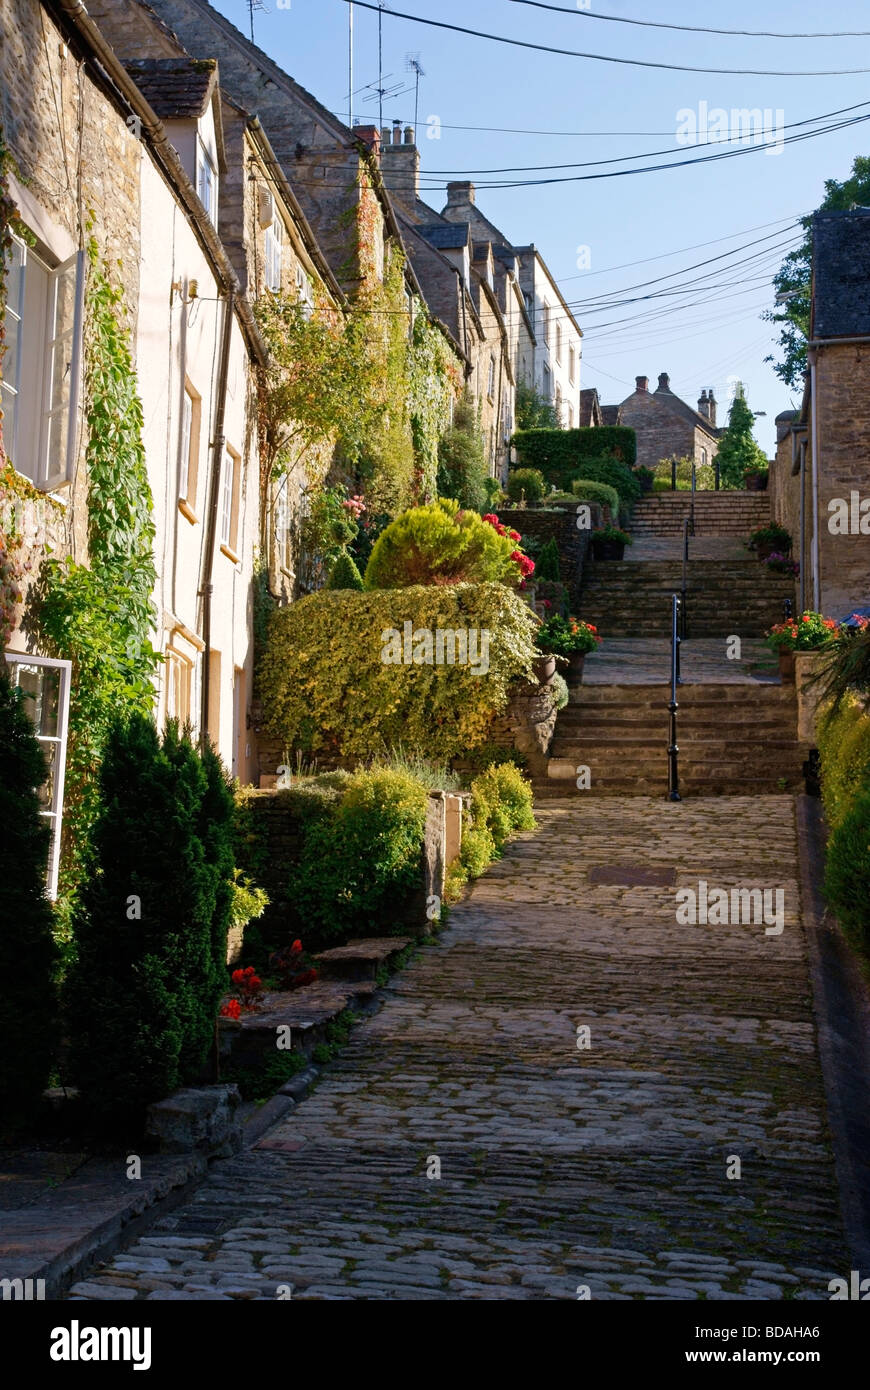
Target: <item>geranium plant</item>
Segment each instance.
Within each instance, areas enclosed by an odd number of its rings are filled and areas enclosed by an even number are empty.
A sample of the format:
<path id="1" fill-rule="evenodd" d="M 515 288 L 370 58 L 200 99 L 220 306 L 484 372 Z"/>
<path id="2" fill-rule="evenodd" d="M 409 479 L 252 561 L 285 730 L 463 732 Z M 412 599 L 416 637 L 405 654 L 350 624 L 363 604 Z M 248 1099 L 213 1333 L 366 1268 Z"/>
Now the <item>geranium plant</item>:
<path id="1" fill-rule="evenodd" d="M 269 965 L 277 977 L 280 989 L 291 991 L 313 983 L 318 977 L 318 970 L 311 965 L 310 960 L 302 945 L 301 939 L 296 939 L 288 946 L 272 954 L 269 958 Z"/>
<path id="2" fill-rule="evenodd" d="M 584 622 L 572 616 L 566 618 L 556 614 L 541 625 L 536 635 L 537 646 L 543 651 L 567 657 L 575 653 L 588 653 L 594 651 L 602 641 L 595 626 Z"/>
<path id="3" fill-rule="evenodd" d="M 785 528 L 775 523 L 771 523 L 765 527 L 759 528 L 750 535 L 748 543 L 748 549 L 756 551 L 765 551 L 769 554 L 775 551 L 784 556 L 790 552 L 792 547 L 792 536 Z"/>
<path id="4" fill-rule="evenodd" d="M 633 544 L 633 539 L 629 533 L 611 524 L 592 531 L 592 541 L 603 543 L 607 542 L 628 545 Z"/>
<path id="5" fill-rule="evenodd" d="M 219 1016 L 238 1020 L 242 1012 L 256 1012 L 259 1007 L 263 991 L 263 984 L 253 966 L 239 968 L 232 972 L 231 979 L 235 994 L 222 1005 Z"/>
<path id="6" fill-rule="evenodd" d="M 807 610 L 799 618 L 789 619 L 779 624 L 774 625 L 766 635 L 766 644 L 772 651 L 804 651 L 820 649 L 830 643 L 839 631 L 837 622 L 811 610 Z"/>

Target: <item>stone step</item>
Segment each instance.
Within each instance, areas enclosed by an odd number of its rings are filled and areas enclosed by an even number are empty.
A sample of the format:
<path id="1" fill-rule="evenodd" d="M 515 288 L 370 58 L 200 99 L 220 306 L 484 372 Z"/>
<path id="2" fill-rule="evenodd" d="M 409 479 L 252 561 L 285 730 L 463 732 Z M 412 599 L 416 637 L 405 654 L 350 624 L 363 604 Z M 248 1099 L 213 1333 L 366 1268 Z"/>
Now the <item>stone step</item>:
<path id="1" fill-rule="evenodd" d="M 330 949 L 317 954 L 313 958 L 322 979 L 353 981 L 375 980 L 381 967 L 387 966 L 412 942 L 410 937 L 387 937 L 383 938 L 366 938 L 354 941 L 344 946 Z"/>

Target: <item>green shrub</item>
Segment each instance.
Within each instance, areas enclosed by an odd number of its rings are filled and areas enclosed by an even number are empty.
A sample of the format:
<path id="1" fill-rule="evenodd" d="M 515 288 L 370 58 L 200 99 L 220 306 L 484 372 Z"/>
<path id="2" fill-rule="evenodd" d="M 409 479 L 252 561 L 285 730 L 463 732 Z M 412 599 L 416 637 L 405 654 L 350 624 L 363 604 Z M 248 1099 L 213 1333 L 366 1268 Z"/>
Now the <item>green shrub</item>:
<path id="1" fill-rule="evenodd" d="M 384 933 L 400 896 L 422 883 L 421 861 L 428 792 L 414 777 L 398 771 L 374 769 L 358 771 L 350 777 L 346 790 L 323 816 L 312 820 L 305 828 L 302 856 L 290 874 L 289 897 L 294 912 L 304 924 L 306 938 L 316 944 L 351 934 Z"/>
<path id="2" fill-rule="evenodd" d="M 469 396 L 465 395 L 455 405 L 453 423 L 442 436 L 438 444 L 437 488 L 440 495 L 457 499 L 462 507 L 481 511 L 489 501 L 487 483 L 494 480 L 489 480 L 484 442 L 476 409 Z"/>
<path id="3" fill-rule="evenodd" d="M 623 512 L 637 501 L 641 494 L 640 486 L 630 468 L 616 459 L 607 457 L 597 459 L 591 458 L 583 460 L 583 479 L 604 484 L 614 489 L 618 495 L 620 508 Z M 572 491 L 574 481 L 572 478 Z"/>
<path id="4" fill-rule="evenodd" d="M 675 458 L 676 470 L 677 491 L 691 490 L 692 469 L 693 459 L 688 456 Z M 696 489 L 710 491 L 715 489 L 715 470 L 713 464 L 702 464 L 695 461 L 695 471 Z M 653 471 L 653 488 L 655 489 L 656 481 L 663 480 L 667 486 L 664 490 L 671 490 L 671 481 L 673 476 L 671 459 L 661 459 Z"/>
<path id="5" fill-rule="evenodd" d="M 89 874 L 72 914 L 76 958 L 68 976 L 65 995 L 72 1075 L 90 1112 L 104 1118 L 138 1120 L 145 1105 L 197 1077 L 209 1054 L 218 1002 L 225 981 L 226 931 L 232 903 L 232 798 L 222 769 L 214 754 L 203 764 L 189 741 L 170 723 L 161 746 L 152 720 L 137 715 L 112 727 L 99 777 L 100 811 L 92 835 Z"/>
<path id="6" fill-rule="evenodd" d="M 560 582 L 540 581 L 536 571 L 536 599 L 549 602 L 551 606 L 550 616 L 557 616 L 567 617 L 569 612 L 569 598 L 567 585 Z"/>
<path id="7" fill-rule="evenodd" d="M 515 503 L 523 500 L 528 503 L 537 503 L 545 496 L 547 489 L 546 482 L 541 472 L 533 468 L 518 468 L 509 472 L 506 488 L 507 494 L 510 500 Z"/>
<path id="8" fill-rule="evenodd" d="M 485 505 L 486 510 L 490 511 L 502 504 L 505 496 L 499 479 L 493 477 L 487 476 L 484 481 Z"/>
<path id="9" fill-rule="evenodd" d="M 496 847 L 492 836 L 486 826 L 474 824 L 463 833 L 460 854 L 460 863 L 467 877 L 476 878 L 481 876 L 497 854 Z"/>
<path id="10" fill-rule="evenodd" d="M 550 508 L 561 509 L 566 506 L 575 507 L 577 500 L 572 492 L 558 491 L 550 491 L 543 499 L 541 505 L 546 508 Z"/>
<path id="11" fill-rule="evenodd" d="M 364 586 L 362 578 L 355 562 L 346 550 L 342 550 L 333 564 L 327 586 L 330 590 L 353 590 L 362 591 Z"/>
<path id="12" fill-rule="evenodd" d="M 550 483 L 563 488 L 573 476 L 596 477 L 586 466 L 586 460 L 610 457 L 622 461 L 630 470 L 636 460 L 636 435 L 633 429 L 621 426 L 568 429 L 533 429 L 516 432 L 512 441 L 523 466 L 538 469 Z"/>
<path id="13" fill-rule="evenodd" d="M 535 575 L 535 580 L 557 583 L 561 581 L 559 551 L 555 538 L 550 537 L 543 546 L 536 562 Z"/>
<path id="14" fill-rule="evenodd" d="M 471 787 L 473 820 L 476 825 L 484 823 L 498 850 L 513 831 L 536 828 L 532 809 L 533 799 L 531 786 L 513 762 L 491 765 L 473 781 Z"/>
<path id="15" fill-rule="evenodd" d="M 578 499 L 589 502 L 596 502 L 609 508 L 613 520 L 617 520 L 619 509 L 619 495 L 615 488 L 609 484 L 585 478 L 575 479 L 571 483 L 573 495 Z"/>
<path id="16" fill-rule="evenodd" d="M 456 500 L 439 498 L 435 503 L 408 509 L 385 529 L 375 544 L 365 572 L 365 584 L 367 589 L 395 589 L 418 585 L 442 585 L 496 581 L 515 586 L 522 577 L 520 569 L 511 558 L 517 546 L 474 511 L 462 510 Z"/>
<path id="17" fill-rule="evenodd" d="M 44 891 L 50 840 L 49 824 L 41 814 L 38 789 L 45 781 L 48 768 L 19 693 L 11 685 L 4 661 L 0 655 L 0 930 L 0 973 L 6 984 L 4 992 L 5 1031 L 0 1079 L 0 1126 L 27 1118 L 37 1106 L 42 1089 L 47 1084 L 56 1046 L 57 999 L 54 973 L 58 958 L 52 932 L 53 913 Z"/>
<path id="18" fill-rule="evenodd" d="M 870 786 L 865 782 L 832 832 L 827 847 L 825 878 L 825 894 L 844 931 L 863 952 L 870 950 L 870 900 Z"/>
<path id="19" fill-rule="evenodd" d="M 499 582 L 481 585 L 426 586 L 361 593 L 321 591 L 275 611 L 271 620 L 269 643 L 259 674 L 269 734 L 290 750 L 306 739 L 310 749 L 351 756 L 375 756 L 401 744 L 411 753 L 438 760 L 454 757 L 486 740 L 493 717 L 506 707 L 513 685 L 531 679 L 536 620 L 523 600 Z M 424 632 L 431 648 L 436 631 L 489 633 L 488 670 L 467 665 L 405 662 L 405 656 L 427 656 L 425 638 L 405 644 L 405 633 Z M 484 638 L 477 636 L 479 654 Z"/>
<path id="20" fill-rule="evenodd" d="M 853 697 L 843 700 L 835 710 L 825 711 L 818 720 L 817 739 L 822 767 L 822 796 L 825 815 L 830 827 L 835 828 L 848 812 L 853 801 L 863 788 L 870 786 L 870 716 L 862 708 L 858 700 Z"/>
<path id="21" fill-rule="evenodd" d="M 553 697 L 554 707 L 558 711 L 566 707 L 569 701 L 569 688 L 564 678 L 557 672 L 552 677 L 550 683 L 550 687 Z"/>

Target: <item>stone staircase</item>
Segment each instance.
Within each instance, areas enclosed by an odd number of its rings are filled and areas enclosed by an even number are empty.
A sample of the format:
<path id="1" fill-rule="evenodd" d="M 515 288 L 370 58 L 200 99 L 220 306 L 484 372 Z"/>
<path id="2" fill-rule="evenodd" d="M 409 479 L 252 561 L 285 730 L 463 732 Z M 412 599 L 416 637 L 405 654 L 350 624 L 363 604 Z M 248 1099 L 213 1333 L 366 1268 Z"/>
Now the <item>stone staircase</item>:
<path id="1" fill-rule="evenodd" d="M 682 795 L 756 795 L 801 790 L 804 753 L 796 739 L 796 688 L 773 683 L 698 684 L 678 686 L 678 730 L 680 790 Z M 589 795 L 666 795 L 668 783 L 669 685 L 633 684 L 573 686 L 569 704 L 560 712 L 547 766 L 542 763 L 533 776 L 535 798 Z M 590 788 L 577 788 L 578 767 L 589 767 Z"/>
<path id="2" fill-rule="evenodd" d="M 751 552 L 736 550 L 730 559 L 712 559 L 698 552 L 705 543 L 701 540 L 690 543 L 687 590 L 687 635 L 692 638 L 738 635 L 757 638 L 783 617 L 785 599 L 795 600 L 795 583 L 792 577 L 768 572 Z M 662 637 L 670 635 L 670 596 L 682 588 L 682 563 L 676 559 L 625 559 L 621 561 L 592 562 L 585 571 L 577 615 L 596 626 L 603 637 Z"/>
<path id="3" fill-rule="evenodd" d="M 700 537 L 729 535 L 746 538 L 753 531 L 769 523 L 771 519 L 769 494 L 765 492 L 714 492 L 695 493 L 695 535 Z M 630 530 L 637 536 L 682 536 L 684 517 L 690 513 L 691 494 L 687 492 L 657 494 L 643 498 L 635 506 Z"/>

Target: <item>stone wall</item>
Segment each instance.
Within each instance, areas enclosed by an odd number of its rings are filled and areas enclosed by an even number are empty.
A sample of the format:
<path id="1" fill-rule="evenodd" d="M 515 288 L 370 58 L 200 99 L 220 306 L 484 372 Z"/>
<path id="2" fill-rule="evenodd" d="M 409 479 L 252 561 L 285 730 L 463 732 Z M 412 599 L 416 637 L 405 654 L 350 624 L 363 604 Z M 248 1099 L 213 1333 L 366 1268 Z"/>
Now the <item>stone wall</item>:
<path id="1" fill-rule="evenodd" d="M 572 602 L 578 600 L 583 568 L 591 547 L 591 529 L 577 529 L 576 508 L 566 507 L 562 509 L 511 508 L 498 510 L 499 518 L 505 525 L 519 533 L 522 537 L 533 536 L 544 542 L 554 537 L 559 551 L 561 581 L 567 585 Z M 591 525 L 593 529 L 601 524 L 601 509 L 595 504 L 591 504 Z"/>
<path id="2" fill-rule="evenodd" d="M 818 458 L 818 486 L 820 610 L 833 617 L 846 616 L 853 607 L 870 605 L 870 506 L 864 518 L 865 533 L 854 527 L 845 535 L 832 532 L 829 525 L 834 515 L 828 505 L 838 499 L 850 504 L 854 493 L 858 502 L 870 500 L 870 457 L 866 446 L 870 433 L 870 345 L 828 345 L 816 352 L 816 383 Z M 813 439 L 810 430 L 807 473 L 809 478 Z M 811 508 L 807 508 L 810 527 L 812 522 Z"/>

